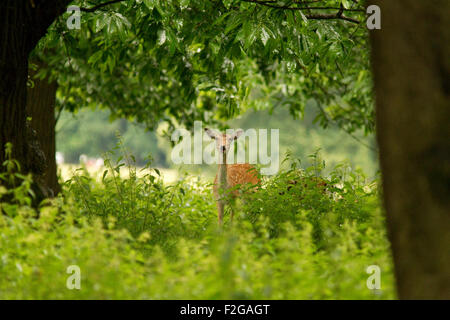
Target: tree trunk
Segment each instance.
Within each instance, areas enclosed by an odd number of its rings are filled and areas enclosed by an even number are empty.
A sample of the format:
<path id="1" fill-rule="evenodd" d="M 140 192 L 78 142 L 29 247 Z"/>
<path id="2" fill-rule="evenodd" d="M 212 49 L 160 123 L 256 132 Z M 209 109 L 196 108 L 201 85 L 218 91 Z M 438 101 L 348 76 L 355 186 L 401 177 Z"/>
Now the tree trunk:
<path id="1" fill-rule="evenodd" d="M 27 83 L 28 67 L 28 56 L 37 43 L 45 34 L 47 29 L 54 20 L 63 12 L 65 7 L 70 0 L 55 0 L 51 1 L 37 0 L 1 0 L 0 5 L 0 164 L 4 162 L 5 158 L 4 145 L 8 142 L 13 143 L 13 158 L 19 161 L 22 173 L 33 173 L 35 183 L 33 188 L 37 196 L 36 201 L 51 194 L 42 178 L 46 168 L 45 157 L 36 138 L 36 134 L 26 122 Z M 4 166 L 0 166 L 0 172 L 4 170 Z"/>
<path id="2" fill-rule="evenodd" d="M 370 1 L 381 7 L 381 30 L 371 30 L 372 60 L 376 100 L 377 137 L 380 151 L 380 163 L 382 171 L 384 202 L 386 210 L 389 235 L 392 246 L 399 299 L 450 299 L 450 102 L 449 98 L 450 60 L 450 28 L 448 17 L 450 6 L 449 0 L 431 1 L 403 0 L 386 1 Z"/>
<path id="3" fill-rule="evenodd" d="M 57 168 L 55 158 L 55 107 L 57 84 L 56 82 L 49 82 L 47 78 L 41 80 L 33 77 L 40 68 L 46 66 L 40 61 L 33 61 L 39 68 L 35 71 L 30 69 L 29 76 L 33 81 L 34 87 L 28 87 L 27 94 L 27 116 L 31 117 L 31 126 L 37 133 L 37 140 L 46 158 L 47 163 L 46 169 L 43 175 L 43 181 L 47 187 L 51 189 L 53 196 L 60 192 L 60 186 L 57 177 Z"/>
<path id="4" fill-rule="evenodd" d="M 0 163 L 4 163 L 5 157 L 4 147 L 6 142 L 11 142 L 13 145 L 13 157 L 19 160 L 25 173 L 29 171 L 29 164 L 26 160 L 28 155 L 26 140 L 26 116 L 25 112 L 26 100 L 26 88 L 28 69 L 28 59 L 26 19 L 25 5 L 19 1 L 15 6 L 9 1 L 0 5 L 0 78 L 0 105 L 1 109 L 0 114 Z"/>

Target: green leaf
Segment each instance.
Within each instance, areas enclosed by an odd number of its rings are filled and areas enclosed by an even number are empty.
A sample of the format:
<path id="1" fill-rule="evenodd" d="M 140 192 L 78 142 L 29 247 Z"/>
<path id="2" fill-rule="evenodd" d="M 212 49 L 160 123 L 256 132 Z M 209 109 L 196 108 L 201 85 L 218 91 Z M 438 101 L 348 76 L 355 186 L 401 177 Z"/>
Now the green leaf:
<path id="1" fill-rule="evenodd" d="M 349 0 L 342 0 L 342 3 L 345 9 L 349 9 L 351 8 L 351 4 Z"/>
<path id="2" fill-rule="evenodd" d="M 121 14 L 116 12 L 115 15 L 117 19 L 117 20 L 121 22 L 121 24 L 123 24 L 128 28 L 132 27 L 131 26 L 131 24 L 127 18 L 126 18 Z"/>
<path id="3" fill-rule="evenodd" d="M 95 65 L 102 57 L 104 52 L 101 50 L 94 53 L 94 54 L 90 56 L 88 60 L 88 64 L 90 64 Z"/>
<path id="4" fill-rule="evenodd" d="M 261 41 L 262 41 L 264 45 L 266 45 L 268 40 L 270 39 L 270 36 L 266 29 L 263 26 L 261 29 Z"/>
<path id="5" fill-rule="evenodd" d="M 227 34 L 232 30 L 233 30 L 242 24 L 242 18 L 240 14 L 238 13 L 236 14 L 235 14 L 229 19 L 228 20 L 227 25 L 225 29 L 225 34 Z"/>
<path id="6" fill-rule="evenodd" d="M 107 58 L 106 63 L 109 69 L 110 73 L 112 73 L 115 67 L 115 58 L 112 56 L 110 54 Z"/>
<path id="7" fill-rule="evenodd" d="M 308 23 L 308 19 L 305 14 L 301 11 L 299 11 L 302 19 L 307 26 Z"/>
<path id="8" fill-rule="evenodd" d="M 99 17 L 96 20 L 95 28 L 95 32 L 98 32 L 102 30 L 106 25 L 107 21 L 103 16 L 103 15 Z"/>
<path id="9" fill-rule="evenodd" d="M 155 1 L 153 0 L 143 0 L 144 3 L 148 9 L 153 10 L 153 9 L 155 6 Z"/>
<path id="10" fill-rule="evenodd" d="M 166 31 L 163 29 L 159 30 L 158 31 L 158 43 L 159 45 L 163 45 L 166 41 L 167 37 L 166 36 Z"/>

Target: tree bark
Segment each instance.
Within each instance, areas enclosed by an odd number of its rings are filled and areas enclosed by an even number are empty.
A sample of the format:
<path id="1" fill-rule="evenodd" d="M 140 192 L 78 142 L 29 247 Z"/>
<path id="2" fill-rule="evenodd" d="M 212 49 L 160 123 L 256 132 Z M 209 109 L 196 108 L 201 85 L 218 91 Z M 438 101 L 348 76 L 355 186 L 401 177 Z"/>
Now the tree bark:
<path id="1" fill-rule="evenodd" d="M 26 17 L 25 4 L 19 0 L 15 6 L 10 0 L 0 5 L 0 94 L 0 140 L 1 144 L 0 149 L 0 164 L 5 160 L 4 146 L 7 141 L 13 143 L 13 158 L 20 160 L 25 172 L 29 170 L 27 161 L 23 161 L 27 158 L 28 151 L 26 145 L 26 117 L 25 113 L 26 97 L 26 86 L 28 70 L 28 61 Z"/>
<path id="2" fill-rule="evenodd" d="M 37 132 L 37 140 L 46 158 L 46 168 L 42 178 L 46 186 L 50 189 L 53 196 L 60 192 L 60 186 L 57 177 L 57 169 L 55 157 L 55 108 L 57 84 L 55 81 L 49 82 L 49 79 L 47 78 L 41 80 L 34 77 L 41 67 L 45 67 L 43 62 L 34 60 L 33 63 L 37 65 L 39 69 L 29 71 L 29 77 L 33 80 L 34 86 L 28 87 L 27 94 L 27 116 L 31 118 L 31 127 Z"/>
<path id="3" fill-rule="evenodd" d="M 26 122 L 27 83 L 28 67 L 28 58 L 31 51 L 45 34 L 47 29 L 54 20 L 64 11 L 65 7 L 71 0 L 55 0 L 51 1 L 37 0 L 1 0 L 0 5 L 0 164 L 5 160 L 4 145 L 8 142 L 13 143 L 13 158 L 21 162 L 21 173 L 33 173 L 35 183 L 33 187 L 38 199 L 49 196 L 50 192 L 41 178 L 46 169 L 45 157 L 36 138 L 36 134 Z M 4 171 L 4 167 L 0 165 L 0 170 Z"/>
<path id="4" fill-rule="evenodd" d="M 383 192 L 389 235 L 392 246 L 398 295 L 402 299 L 450 299 L 450 111 L 449 89 L 450 69 L 450 27 L 448 17 L 450 2 L 446 0 L 428 1 L 406 0 L 384 1 L 369 1 L 381 7 L 381 30 L 374 30 L 370 32 L 376 101 L 377 136 L 380 153 L 380 162 L 383 180 Z"/>

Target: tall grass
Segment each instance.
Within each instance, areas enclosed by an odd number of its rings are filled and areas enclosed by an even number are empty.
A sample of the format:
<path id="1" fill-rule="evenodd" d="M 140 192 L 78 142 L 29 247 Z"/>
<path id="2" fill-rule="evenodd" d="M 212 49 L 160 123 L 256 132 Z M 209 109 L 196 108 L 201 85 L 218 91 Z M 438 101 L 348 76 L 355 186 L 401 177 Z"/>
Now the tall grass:
<path id="1" fill-rule="evenodd" d="M 119 147 L 123 156 L 116 160 L 106 159 L 106 168 L 100 181 L 81 170 L 63 185 L 63 193 L 56 198 L 44 201 L 38 210 L 31 208 L 30 177 L 21 177 L 21 184 L 10 190 L 0 187 L 0 275 L 0 299 L 276 299 L 394 299 L 392 264 L 384 224 L 384 217 L 379 203 L 377 181 L 369 181 L 361 174 L 343 165 L 335 168 L 328 177 L 322 176 L 323 163 L 315 156 L 312 166 L 302 171 L 295 160 L 287 159 L 292 164 L 290 169 L 263 181 L 258 190 L 244 194 L 235 207 L 235 220 L 232 226 L 227 215 L 224 229 L 217 228 L 216 210 L 210 184 L 191 177 L 186 177 L 171 185 L 164 184 L 157 170 L 148 165 L 149 174 L 138 178 L 133 157 Z M 368 265 L 378 265 L 381 269 L 381 290 L 373 291 L 366 287 Z M 69 265 L 78 265 L 81 271 L 81 290 L 69 290 L 66 286 Z M 125 178 L 120 176 L 121 166 L 127 166 L 129 173 Z M 0 177 L 3 181 L 13 174 L 12 169 Z"/>

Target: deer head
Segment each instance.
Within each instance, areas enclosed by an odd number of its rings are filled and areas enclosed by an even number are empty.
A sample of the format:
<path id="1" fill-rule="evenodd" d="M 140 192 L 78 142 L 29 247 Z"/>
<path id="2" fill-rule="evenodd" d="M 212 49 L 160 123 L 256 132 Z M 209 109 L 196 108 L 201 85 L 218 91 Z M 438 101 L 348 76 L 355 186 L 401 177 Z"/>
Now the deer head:
<path id="1" fill-rule="evenodd" d="M 205 132 L 207 133 L 210 138 L 214 139 L 216 143 L 216 147 L 219 152 L 220 155 L 226 155 L 229 150 L 232 143 L 243 134 L 244 131 L 241 129 L 236 130 L 233 134 L 228 134 L 219 132 L 215 130 L 207 128 L 205 128 Z"/>

